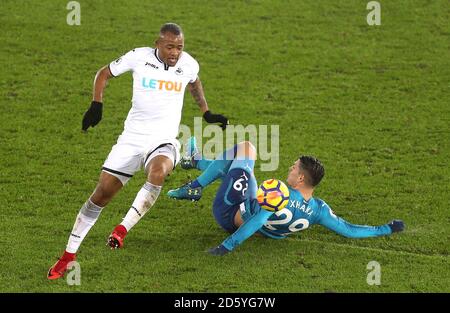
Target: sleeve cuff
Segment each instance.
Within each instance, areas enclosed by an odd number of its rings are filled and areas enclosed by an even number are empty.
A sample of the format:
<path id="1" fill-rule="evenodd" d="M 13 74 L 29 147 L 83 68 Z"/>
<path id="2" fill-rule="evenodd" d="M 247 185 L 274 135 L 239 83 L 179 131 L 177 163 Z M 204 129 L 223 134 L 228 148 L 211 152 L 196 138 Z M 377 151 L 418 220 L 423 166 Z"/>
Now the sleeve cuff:
<path id="1" fill-rule="evenodd" d="M 116 77 L 116 75 L 114 75 L 111 69 L 110 64 L 108 64 L 108 67 L 110 72 L 113 77 Z"/>

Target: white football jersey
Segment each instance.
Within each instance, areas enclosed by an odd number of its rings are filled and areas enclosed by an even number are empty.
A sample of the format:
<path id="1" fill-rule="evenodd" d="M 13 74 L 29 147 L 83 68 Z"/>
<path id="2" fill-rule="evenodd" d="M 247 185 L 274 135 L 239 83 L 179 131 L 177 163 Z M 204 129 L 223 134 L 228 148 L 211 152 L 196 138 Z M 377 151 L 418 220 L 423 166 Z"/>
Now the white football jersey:
<path id="1" fill-rule="evenodd" d="M 199 65 L 197 61 L 186 52 L 183 51 L 177 63 L 174 67 L 170 67 L 161 60 L 158 56 L 158 50 L 148 47 L 134 49 L 109 64 L 109 68 L 113 76 L 120 75 L 128 71 L 132 71 L 133 79 L 133 90 L 132 105 L 124 125 L 124 133 L 143 135 L 150 136 L 154 139 L 170 139 L 174 138 L 178 135 L 183 103 L 185 89 L 188 83 L 192 83 L 197 79 L 199 70 Z"/>

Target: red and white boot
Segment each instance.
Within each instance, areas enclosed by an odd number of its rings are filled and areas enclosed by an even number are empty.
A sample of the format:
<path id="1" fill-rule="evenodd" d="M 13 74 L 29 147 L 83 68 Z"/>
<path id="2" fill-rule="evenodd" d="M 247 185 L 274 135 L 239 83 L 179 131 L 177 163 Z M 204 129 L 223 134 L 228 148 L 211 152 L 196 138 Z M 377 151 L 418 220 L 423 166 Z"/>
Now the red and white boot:
<path id="1" fill-rule="evenodd" d="M 50 268 L 48 272 L 47 277 L 49 280 L 54 280 L 59 278 L 63 276 L 67 270 L 67 267 L 69 263 L 76 260 L 76 254 L 65 251 L 61 258 L 59 258 L 57 262 Z"/>
<path id="2" fill-rule="evenodd" d="M 107 242 L 107 245 L 111 247 L 111 249 L 118 249 L 122 248 L 124 243 L 123 242 L 127 232 L 126 228 L 122 225 L 121 226 L 120 224 L 115 227 L 113 231 L 110 235 Z"/>

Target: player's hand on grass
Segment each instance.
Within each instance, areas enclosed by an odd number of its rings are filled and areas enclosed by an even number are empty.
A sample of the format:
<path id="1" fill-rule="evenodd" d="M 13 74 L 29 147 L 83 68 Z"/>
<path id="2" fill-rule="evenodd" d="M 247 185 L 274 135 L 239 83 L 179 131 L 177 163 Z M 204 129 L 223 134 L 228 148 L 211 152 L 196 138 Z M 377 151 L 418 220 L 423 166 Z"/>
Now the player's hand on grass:
<path id="1" fill-rule="evenodd" d="M 402 220 L 394 220 L 390 222 L 389 221 L 388 225 L 391 229 L 392 233 L 399 232 L 403 231 L 405 226 Z"/>
<path id="2" fill-rule="evenodd" d="M 213 255 L 222 256 L 230 252 L 231 251 L 226 248 L 222 244 L 214 248 L 209 249 L 208 252 L 209 254 Z"/>
<path id="3" fill-rule="evenodd" d="M 224 131 L 229 123 L 228 119 L 224 116 L 220 114 L 215 114 L 211 113 L 211 111 L 207 110 L 203 115 L 203 117 L 207 123 L 220 123 L 220 126 Z"/>
<path id="4" fill-rule="evenodd" d="M 103 103 L 95 101 L 92 101 L 91 104 L 90 108 L 85 112 L 82 122 L 82 130 L 85 131 L 91 126 L 92 127 L 96 126 L 100 121 L 102 117 L 102 111 Z"/>

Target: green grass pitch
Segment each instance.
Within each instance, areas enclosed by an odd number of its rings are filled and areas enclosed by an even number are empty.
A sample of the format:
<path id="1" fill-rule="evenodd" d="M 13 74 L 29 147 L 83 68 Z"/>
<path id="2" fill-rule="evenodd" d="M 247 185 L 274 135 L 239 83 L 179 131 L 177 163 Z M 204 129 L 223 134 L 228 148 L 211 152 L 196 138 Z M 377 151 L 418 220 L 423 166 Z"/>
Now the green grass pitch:
<path id="1" fill-rule="evenodd" d="M 0 292 L 450 292 L 449 164 L 450 114 L 450 7 L 448 1 L 381 1 L 381 26 L 369 26 L 366 21 L 368 1 L 199 1 L 81 1 L 81 26 L 70 26 L 66 23 L 67 1 L 2 1 L 0 8 L 1 41 L 0 66 L 1 101 L 0 146 L 1 151 L 0 192 L 0 272 Z M 200 74 L 211 111 L 228 115 L 233 124 L 280 124 L 280 157 L 278 170 L 263 173 L 257 163 L 256 174 L 259 181 L 272 177 L 285 179 L 288 168 L 300 154 L 314 154 L 325 163 L 326 175 L 315 195 L 327 201 L 337 214 L 353 223 L 379 225 L 397 217 L 406 221 L 406 232 L 392 236 L 359 240 L 345 239 L 317 225 L 282 241 L 252 237 L 231 254 L 222 258 L 209 256 L 205 251 L 221 242 L 227 235 L 214 221 L 211 206 L 217 183 L 207 190 L 199 203 L 179 202 L 168 199 L 164 193 L 194 177 L 196 172 L 177 169 L 167 180 L 164 191 L 153 208 L 128 235 L 123 251 L 111 251 L 105 246 L 107 236 L 127 211 L 144 180 L 143 172 L 136 175 L 104 211 L 80 248 L 78 257 L 81 267 L 81 286 L 69 286 L 65 280 L 48 281 L 45 273 L 64 249 L 77 212 L 94 188 L 103 162 L 122 130 L 131 99 L 131 74 L 110 81 L 105 91 L 103 121 L 85 135 L 81 131 L 81 119 L 91 100 L 93 78 L 99 68 L 135 47 L 152 46 L 160 26 L 169 20 L 181 25 L 185 33 L 185 47 L 201 64 Z M 190 95 L 186 92 L 182 123 L 191 127 L 199 111 Z M 381 264 L 381 285 L 367 285 L 367 264 L 373 260 Z"/>

